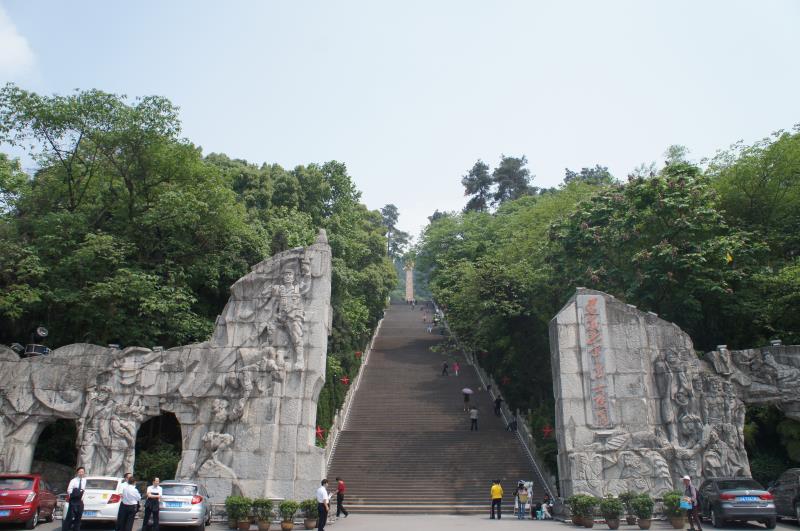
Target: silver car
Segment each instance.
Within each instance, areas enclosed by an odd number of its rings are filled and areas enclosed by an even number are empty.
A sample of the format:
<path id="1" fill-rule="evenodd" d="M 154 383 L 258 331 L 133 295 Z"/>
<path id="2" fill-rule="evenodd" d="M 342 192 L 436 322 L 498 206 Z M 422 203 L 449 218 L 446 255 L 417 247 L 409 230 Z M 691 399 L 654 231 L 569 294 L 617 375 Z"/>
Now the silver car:
<path id="1" fill-rule="evenodd" d="M 159 525 L 166 526 L 190 526 L 203 530 L 211 521 L 211 505 L 208 494 L 203 486 L 191 481 L 170 480 L 161 482 L 162 494 L 159 506 Z"/>

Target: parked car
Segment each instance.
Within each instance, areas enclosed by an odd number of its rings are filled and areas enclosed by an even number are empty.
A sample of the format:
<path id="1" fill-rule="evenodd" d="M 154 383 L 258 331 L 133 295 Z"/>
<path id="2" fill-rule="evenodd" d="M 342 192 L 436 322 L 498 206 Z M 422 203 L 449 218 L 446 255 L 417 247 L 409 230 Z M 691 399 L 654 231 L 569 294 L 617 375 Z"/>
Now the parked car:
<path id="1" fill-rule="evenodd" d="M 778 479 L 769 490 L 774 497 L 775 506 L 778 517 L 785 517 L 796 518 L 800 522 L 800 468 L 793 468 L 785 471 Z"/>
<path id="2" fill-rule="evenodd" d="M 86 476 L 85 488 L 83 498 L 84 509 L 82 515 L 82 521 L 93 521 L 116 522 L 119 510 L 123 482 L 122 478 L 107 476 Z M 68 500 L 63 509 L 65 516 L 68 510 Z"/>
<path id="3" fill-rule="evenodd" d="M 201 485 L 191 481 L 170 480 L 161 482 L 162 494 L 159 506 L 159 525 L 164 526 L 191 526 L 203 531 L 206 525 L 210 525 L 212 513 L 211 503 L 206 489 Z"/>
<path id="4" fill-rule="evenodd" d="M 757 521 L 762 523 L 769 529 L 773 529 L 776 525 L 776 513 L 773 495 L 762 487 L 758 482 L 750 478 L 736 477 L 738 478 L 712 478 L 703 482 L 699 488 L 701 516 L 710 519 L 713 526 L 717 528 L 721 527 L 730 521 Z"/>
<path id="5" fill-rule="evenodd" d="M 39 474 L 0 474 L 0 523 L 24 523 L 27 529 L 33 529 L 38 524 L 39 520 L 52 521 L 57 503 L 57 497 L 48 484 L 43 480 Z"/>

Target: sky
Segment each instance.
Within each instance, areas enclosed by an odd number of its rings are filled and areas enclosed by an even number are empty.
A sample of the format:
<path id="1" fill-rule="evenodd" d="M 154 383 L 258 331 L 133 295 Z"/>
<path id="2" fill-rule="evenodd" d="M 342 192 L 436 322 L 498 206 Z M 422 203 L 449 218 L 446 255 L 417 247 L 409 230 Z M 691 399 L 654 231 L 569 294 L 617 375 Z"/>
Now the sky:
<path id="1" fill-rule="evenodd" d="M 479 158 L 494 167 L 502 155 L 527 156 L 535 187 L 558 186 L 565 170 L 601 164 L 622 180 L 638 164 L 662 161 L 665 149 L 674 143 L 688 146 L 692 160 L 701 160 L 741 139 L 749 143 L 800 122 L 800 1 L 794 0 L 632 0 L 628 1 L 344 0 L 307 1 L 103 0 L 0 0 L 0 83 L 13 82 L 24 88 L 46 94 L 93 88 L 130 96 L 163 95 L 180 107 L 184 135 L 207 153 L 220 152 L 255 163 L 276 162 L 285 167 L 331 160 L 344 162 L 370 209 L 393 203 L 400 209 L 399 228 L 416 235 L 434 211 L 460 210 L 466 202 L 460 179 Z"/>

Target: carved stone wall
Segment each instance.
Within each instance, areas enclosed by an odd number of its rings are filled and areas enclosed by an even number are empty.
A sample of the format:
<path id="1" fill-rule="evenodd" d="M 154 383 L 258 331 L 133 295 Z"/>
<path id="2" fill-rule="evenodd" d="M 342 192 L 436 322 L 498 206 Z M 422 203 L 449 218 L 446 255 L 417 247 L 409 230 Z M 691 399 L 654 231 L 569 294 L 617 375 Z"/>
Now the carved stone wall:
<path id="1" fill-rule="evenodd" d="M 800 419 L 800 347 L 775 346 L 743 351 L 717 350 L 699 358 L 688 335 L 675 325 L 626 304 L 605 293 L 581 288 L 550 323 L 551 357 L 556 407 L 559 476 L 562 497 L 581 492 L 602 496 L 628 491 L 646 491 L 656 495 L 678 487 L 683 474 L 695 477 L 750 475 L 743 434 L 745 403 L 779 403 L 788 416 Z"/>
<path id="2" fill-rule="evenodd" d="M 47 356 L 21 359 L 11 350 L 0 345 L 0 470 L 29 472 L 36 441 L 46 425 L 59 418 L 76 419 L 78 430 L 78 461 L 90 474 L 117 475 L 133 470 L 136 434 L 141 423 L 164 412 L 173 412 L 181 424 L 183 451 L 176 478 L 200 478 L 215 499 L 237 492 L 250 496 L 305 498 L 313 492 L 324 472 L 324 449 L 314 446 L 317 400 L 325 378 L 327 341 L 331 325 L 331 253 L 323 230 L 313 246 L 286 251 L 258 264 L 231 287 L 231 295 L 209 341 L 161 351 L 133 347 L 117 350 L 89 344 L 74 344 L 59 348 Z"/>

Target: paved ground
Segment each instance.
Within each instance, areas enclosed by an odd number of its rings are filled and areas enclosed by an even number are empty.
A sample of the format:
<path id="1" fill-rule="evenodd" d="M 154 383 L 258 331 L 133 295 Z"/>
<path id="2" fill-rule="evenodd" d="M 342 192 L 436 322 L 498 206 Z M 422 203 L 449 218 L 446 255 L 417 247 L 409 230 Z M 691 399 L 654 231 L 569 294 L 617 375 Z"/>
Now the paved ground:
<path id="1" fill-rule="evenodd" d="M 375 530 L 388 531 L 444 531 L 457 530 L 462 531 L 491 529 L 496 531 L 517 530 L 524 528 L 536 531 L 576 531 L 580 529 L 570 525 L 552 521 L 520 521 L 515 518 L 504 518 L 500 520 L 491 520 L 487 517 L 475 516 L 423 515 L 361 515 L 353 514 L 348 518 L 339 520 L 325 527 L 333 531 L 371 531 Z M 60 520 L 52 523 L 41 523 L 36 529 L 40 531 L 60 531 Z M 793 521 L 779 522 L 777 529 L 785 531 L 798 531 L 798 525 Z M 750 525 L 732 526 L 724 529 L 742 531 L 764 529 L 762 526 L 751 524 Z M 667 522 L 653 522 L 652 531 L 669 531 L 673 529 Z M 87 531 L 107 531 L 112 528 L 105 526 L 89 525 L 82 527 Z M 215 524 L 206 529 L 210 531 L 228 531 L 225 525 Z M 621 525 L 620 531 L 638 531 L 638 526 Z M 0 525 L 0 530 L 24 529 L 20 526 Z M 596 524 L 594 530 L 607 531 L 606 525 Z M 141 525 L 138 519 L 133 531 L 139 531 Z M 709 523 L 703 528 L 707 531 L 714 530 Z M 271 530 L 280 530 L 279 524 L 273 524 Z M 165 531 L 177 531 L 182 528 L 164 528 Z M 303 530 L 303 525 L 295 525 L 295 530 Z M 253 530 L 257 529 L 254 525 Z"/>

